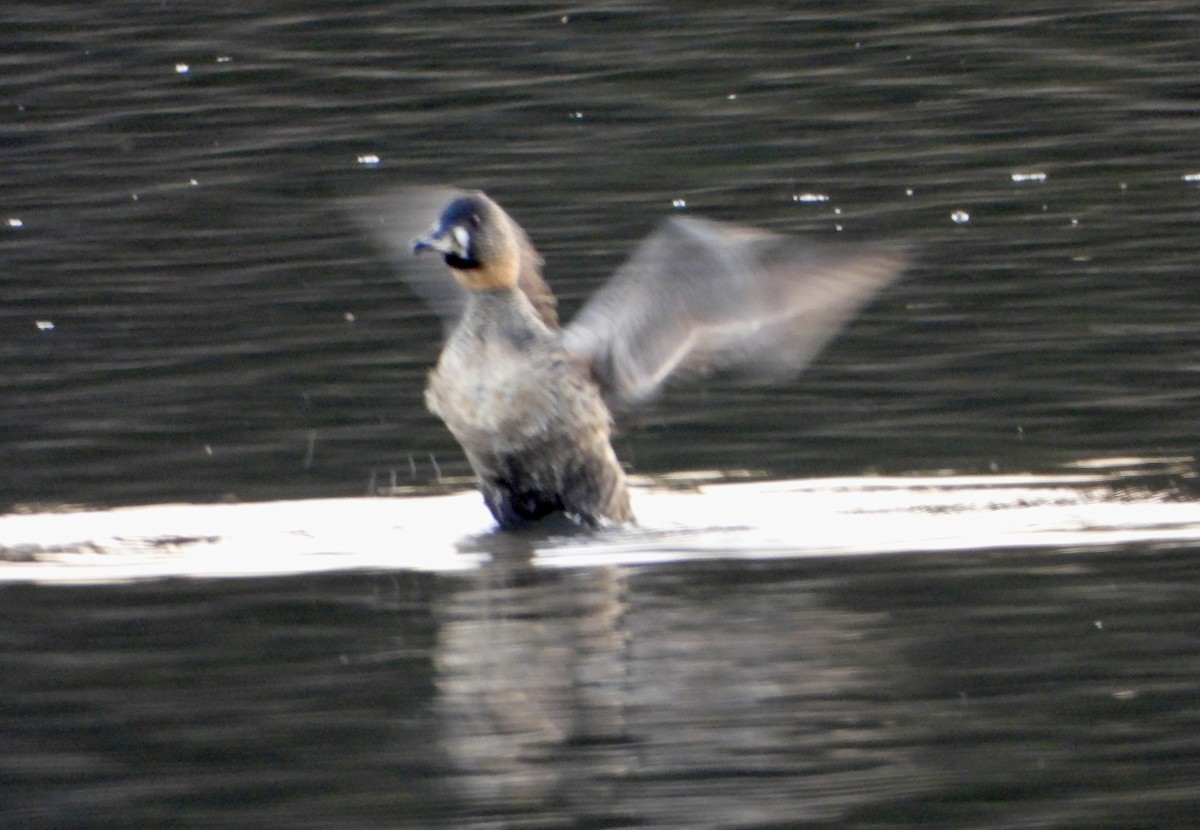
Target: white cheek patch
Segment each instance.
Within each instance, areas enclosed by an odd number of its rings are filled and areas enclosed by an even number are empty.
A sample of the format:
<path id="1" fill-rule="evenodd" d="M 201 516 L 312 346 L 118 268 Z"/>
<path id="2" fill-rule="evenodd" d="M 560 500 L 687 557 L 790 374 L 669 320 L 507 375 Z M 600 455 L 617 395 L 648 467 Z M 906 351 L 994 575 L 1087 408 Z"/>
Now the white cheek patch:
<path id="1" fill-rule="evenodd" d="M 470 234 L 466 229 L 460 226 L 454 226 L 452 231 L 453 236 L 461 251 L 465 255 L 470 249 Z"/>

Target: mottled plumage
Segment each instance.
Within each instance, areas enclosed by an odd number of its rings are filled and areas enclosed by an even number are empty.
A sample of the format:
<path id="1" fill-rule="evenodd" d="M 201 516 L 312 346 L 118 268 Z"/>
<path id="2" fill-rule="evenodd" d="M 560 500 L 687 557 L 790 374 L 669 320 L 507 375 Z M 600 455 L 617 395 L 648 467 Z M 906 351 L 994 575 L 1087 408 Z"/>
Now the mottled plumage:
<path id="1" fill-rule="evenodd" d="M 611 446 L 611 409 L 632 406 L 653 396 L 670 378 L 725 368 L 772 378 L 797 374 L 873 294 L 901 274 L 907 256 L 900 246 L 807 242 L 750 228 L 687 217 L 672 217 L 647 239 L 566 328 L 559 330 L 554 298 L 541 275 L 541 261 L 527 235 L 498 204 L 481 192 L 426 188 L 401 191 L 371 209 L 369 223 L 413 286 L 447 321 L 449 336 L 426 389 L 426 403 L 453 432 L 478 476 L 485 500 L 501 528 L 516 528 L 560 512 L 585 525 L 632 520 L 624 473 Z M 411 252 L 440 252 L 455 280 L 429 273 L 417 265 L 407 249 L 418 217 L 434 225 L 412 243 Z"/>

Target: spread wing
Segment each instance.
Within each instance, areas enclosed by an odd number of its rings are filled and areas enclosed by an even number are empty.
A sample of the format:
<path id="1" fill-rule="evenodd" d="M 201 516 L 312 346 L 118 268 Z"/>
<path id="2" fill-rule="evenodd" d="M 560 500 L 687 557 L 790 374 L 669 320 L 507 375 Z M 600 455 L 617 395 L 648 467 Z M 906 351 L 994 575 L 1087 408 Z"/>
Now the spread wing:
<path id="1" fill-rule="evenodd" d="M 440 316 L 448 330 L 458 320 L 467 301 L 467 291 L 452 278 L 440 257 L 413 255 L 412 242 L 428 231 L 444 207 L 464 191 L 448 187 L 429 186 L 425 187 L 407 187 L 372 196 L 359 198 L 345 204 L 348 212 L 358 226 L 371 238 L 392 267 L 405 281 L 416 295 Z"/>
<path id="2" fill-rule="evenodd" d="M 900 275 L 909 258 L 903 246 L 805 241 L 749 228 L 688 217 L 672 217 L 641 243 L 637 250 L 563 332 L 566 350 L 587 361 L 611 401 L 628 406 L 649 398 L 673 376 L 725 369 L 771 378 L 798 374 L 873 295 Z"/>
<path id="3" fill-rule="evenodd" d="M 441 317 L 448 332 L 457 323 L 467 302 L 467 290 L 452 278 L 440 256 L 416 256 L 412 249 L 413 241 L 428 232 L 446 206 L 470 191 L 446 186 L 410 186 L 395 189 L 382 194 L 356 199 L 346 204 L 346 208 L 358 226 L 370 236 L 395 270 L 424 302 Z M 542 260 L 523 230 L 514 223 L 521 249 L 521 265 L 518 284 L 548 327 L 557 328 L 556 300 L 541 274 Z"/>

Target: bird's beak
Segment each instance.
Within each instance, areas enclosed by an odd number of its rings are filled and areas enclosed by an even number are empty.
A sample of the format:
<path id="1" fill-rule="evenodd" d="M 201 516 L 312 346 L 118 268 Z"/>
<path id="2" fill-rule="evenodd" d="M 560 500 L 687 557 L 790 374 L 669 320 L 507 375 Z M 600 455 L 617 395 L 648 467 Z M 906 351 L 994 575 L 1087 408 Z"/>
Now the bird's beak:
<path id="1" fill-rule="evenodd" d="M 444 226 L 436 225 L 425 235 L 414 240 L 412 244 L 412 250 L 415 255 L 425 251 L 433 251 L 445 254 L 461 254 L 454 235 L 447 230 Z"/>

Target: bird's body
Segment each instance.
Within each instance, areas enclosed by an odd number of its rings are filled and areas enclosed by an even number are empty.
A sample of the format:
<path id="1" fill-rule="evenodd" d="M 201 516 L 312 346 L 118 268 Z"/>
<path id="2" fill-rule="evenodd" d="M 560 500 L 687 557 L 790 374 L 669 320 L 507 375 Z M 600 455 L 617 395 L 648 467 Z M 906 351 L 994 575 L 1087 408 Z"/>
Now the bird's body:
<path id="1" fill-rule="evenodd" d="M 563 351 L 560 333 L 545 326 L 522 291 L 503 288 L 471 293 L 460 322 L 453 331 L 428 382 L 425 397 L 430 411 L 442 418 L 464 450 L 479 480 L 486 503 L 501 527 L 518 527 L 560 512 L 579 522 L 593 524 L 599 520 L 626 521 L 632 517 L 624 474 L 610 443 L 611 418 L 598 388 L 583 364 Z"/>
<path id="2" fill-rule="evenodd" d="M 728 367 L 764 377 L 795 375 L 873 294 L 900 274 L 906 259 L 900 247 L 812 244 L 751 228 L 675 216 L 640 244 L 630 259 L 564 329 L 559 328 L 554 297 L 541 276 L 542 263 L 527 235 L 498 204 L 480 191 L 413 190 L 402 194 L 375 229 L 414 288 L 443 314 L 449 326 L 448 339 L 426 388 L 426 404 L 451 430 L 478 476 L 485 501 L 501 528 L 520 528 L 558 513 L 586 526 L 632 520 L 625 475 L 611 445 L 612 410 L 636 405 L 652 396 L 671 378 Z M 439 208 L 433 228 L 412 244 L 412 252 L 431 250 L 440 253 L 455 280 L 424 272 L 399 255 L 400 242 L 416 221 L 426 222 L 434 204 Z"/>

